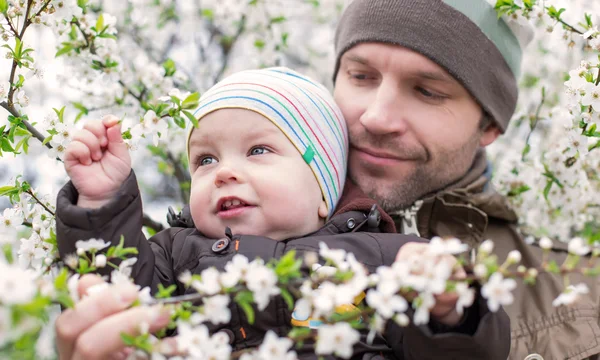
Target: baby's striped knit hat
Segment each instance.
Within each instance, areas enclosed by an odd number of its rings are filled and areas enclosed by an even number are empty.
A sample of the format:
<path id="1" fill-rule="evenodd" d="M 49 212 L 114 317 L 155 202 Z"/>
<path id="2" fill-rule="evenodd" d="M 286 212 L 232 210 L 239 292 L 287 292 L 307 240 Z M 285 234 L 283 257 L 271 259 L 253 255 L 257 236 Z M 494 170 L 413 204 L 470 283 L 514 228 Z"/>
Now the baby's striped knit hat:
<path id="1" fill-rule="evenodd" d="M 238 108 L 254 111 L 260 114 L 277 126 L 289 139 L 298 150 L 311 169 L 319 185 L 328 208 L 329 217 L 333 214 L 344 187 L 348 150 L 348 135 L 345 121 L 330 92 L 322 85 L 289 69 L 280 67 L 266 69 L 241 71 L 230 76 L 215 85 L 202 95 L 199 105 L 194 114 L 202 127 L 201 119 L 208 114 L 221 109 Z M 189 139 L 194 128 L 192 127 L 188 135 L 187 142 L 189 146 Z"/>

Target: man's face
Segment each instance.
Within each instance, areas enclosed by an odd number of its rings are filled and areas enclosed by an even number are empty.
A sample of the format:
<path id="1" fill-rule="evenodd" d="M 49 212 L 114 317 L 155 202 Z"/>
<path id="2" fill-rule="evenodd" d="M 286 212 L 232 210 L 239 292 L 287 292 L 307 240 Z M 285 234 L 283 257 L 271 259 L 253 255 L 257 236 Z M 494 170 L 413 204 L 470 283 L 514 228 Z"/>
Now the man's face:
<path id="1" fill-rule="evenodd" d="M 480 131 L 482 109 L 466 89 L 445 70 L 429 59 L 405 47 L 375 43 L 366 43 L 355 46 L 343 55 L 337 76 L 334 97 L 347 121 L 350 138 L 349 176 L 360 188 L 377 201 L 388 211 L 408 206 L 426 194 L 443 188 L 461 178 L 472 164 L 477 150 L 480 146 L 486 146 L 495 140 L 500 133 L 494 126 Z"/>

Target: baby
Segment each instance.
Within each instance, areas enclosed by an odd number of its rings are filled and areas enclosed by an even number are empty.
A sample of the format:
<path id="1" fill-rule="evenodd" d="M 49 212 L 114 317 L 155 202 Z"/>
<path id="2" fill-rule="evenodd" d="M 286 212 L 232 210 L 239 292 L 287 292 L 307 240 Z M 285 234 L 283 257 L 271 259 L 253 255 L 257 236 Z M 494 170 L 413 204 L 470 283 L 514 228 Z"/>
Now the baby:
<path id="1" fill-rule="evenodd" d="M 199 122 L 198 128 L 190 130 L 187 141 L 191 182 L 190 211 L 194 226 L 169 228 L 146 240 L 142 232 L 142 205 L 128 150 L 122 139 L 118 119 L 111 117 L 88 123 L 74 137 L 66 152 L 65 167 L 71 180 L 60 192 L 57 201 L 57 236 L 61 257 L 74 252 L 76 240 L 94 238 L 115 241 L 124 235 L 126 246 L 136 246 L 139 252 L 132 274 L 137 284 L 150 287 L 177 285 L 176 296 L 191 292 L 178 279 L 183 272 L 198 274 L 212 266 L 220 270 L 237 254 L 265 259 L 278 258 L 288 251 L 296 250 L 299 255 L 309 251 L 318 252 L 320 242 L 325 242 L 329 248 L 340 248 L 352 253 L 371 271 L 382 265 L 392 265 L 404 243 L 423 241 L 417 237 L 381 233 L 391 225 L 370 200 L 334 214 L 344 186 L 348 145 L 346 124 L 330 93 L 321 85 L 284 67 L 239 72 L 218 83 L 203 95 L 195 115 Z M 229 335 L 234 351 L 259 345 L 269 328 L 284 336 L 291 328 L 293 315 L 282 300 L 271 302 L 265 310 L 258 312 L 254 323 L 250 324 L 235 303 L 231 304 L 232 319 L 229 324 L 211 327 L 211 331 L 224 331 Z M 392 330 L 385 332 L 393 338 L 376 338 L 372 344 L 366 343 L 366 332 L 355 349 L 355 354 L 380 354 L 387 357 L 403 358 L 403 336 L 422 331 L 415 327 L 401 328 L 391 323 Z M 456 302 L 454 297 L 453 302 L 436 304 L 446 310 L 432 309 L 433 318 L 451 326 L 458 324 L 461 318 L 452 311 Z M 313 351 L 307 343 L 298 353 Z"/>

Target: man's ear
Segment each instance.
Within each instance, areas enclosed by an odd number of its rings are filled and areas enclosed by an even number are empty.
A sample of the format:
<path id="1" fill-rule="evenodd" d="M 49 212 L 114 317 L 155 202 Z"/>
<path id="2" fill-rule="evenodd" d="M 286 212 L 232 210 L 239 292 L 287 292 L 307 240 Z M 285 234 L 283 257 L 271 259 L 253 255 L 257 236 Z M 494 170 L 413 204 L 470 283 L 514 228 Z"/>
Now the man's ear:
<path id="1" fill-rule="evenodd" d="M 326 202 L 323 200 L 322 199 L 320 206 L 319 204 L 318 213 L 319 217 L 322 218 L 326 219 L 328 216 L 328 208 Z"/>
<path id="2" fill-rule="evenodd" d="M 485 147 L 493 143 L 501 134 L 501 133 L 500 129 L 496 126 L 492 124 L 484 131 L 480 139 L 480 145 L 481 147 Z"/>

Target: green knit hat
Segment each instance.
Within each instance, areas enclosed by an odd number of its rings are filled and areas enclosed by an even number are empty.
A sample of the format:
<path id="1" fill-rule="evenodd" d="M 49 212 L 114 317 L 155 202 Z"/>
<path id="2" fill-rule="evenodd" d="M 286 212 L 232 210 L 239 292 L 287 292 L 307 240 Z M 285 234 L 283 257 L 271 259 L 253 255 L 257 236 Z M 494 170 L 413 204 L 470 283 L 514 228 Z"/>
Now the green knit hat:
<path id="1" fill-rule="evenodd" d="M 358 44 L 368 42 L 378 42 L 399 45 L 415 51 L 427 57 L 444 68 L 468 90 L 503 133 L 505 131 L 515 110 L 518 96 L 517 80 L 519 76 L 523 50 L 533 37 L 533 28 L 527 25 L 499 18 L 494 8 L 495 0 L 354 0 L 343 14 L 337 29 L 335 42 L 337 59 L 334 74 L 334 82 L 340 65 L 340 59 L 345 52 Z"/>

